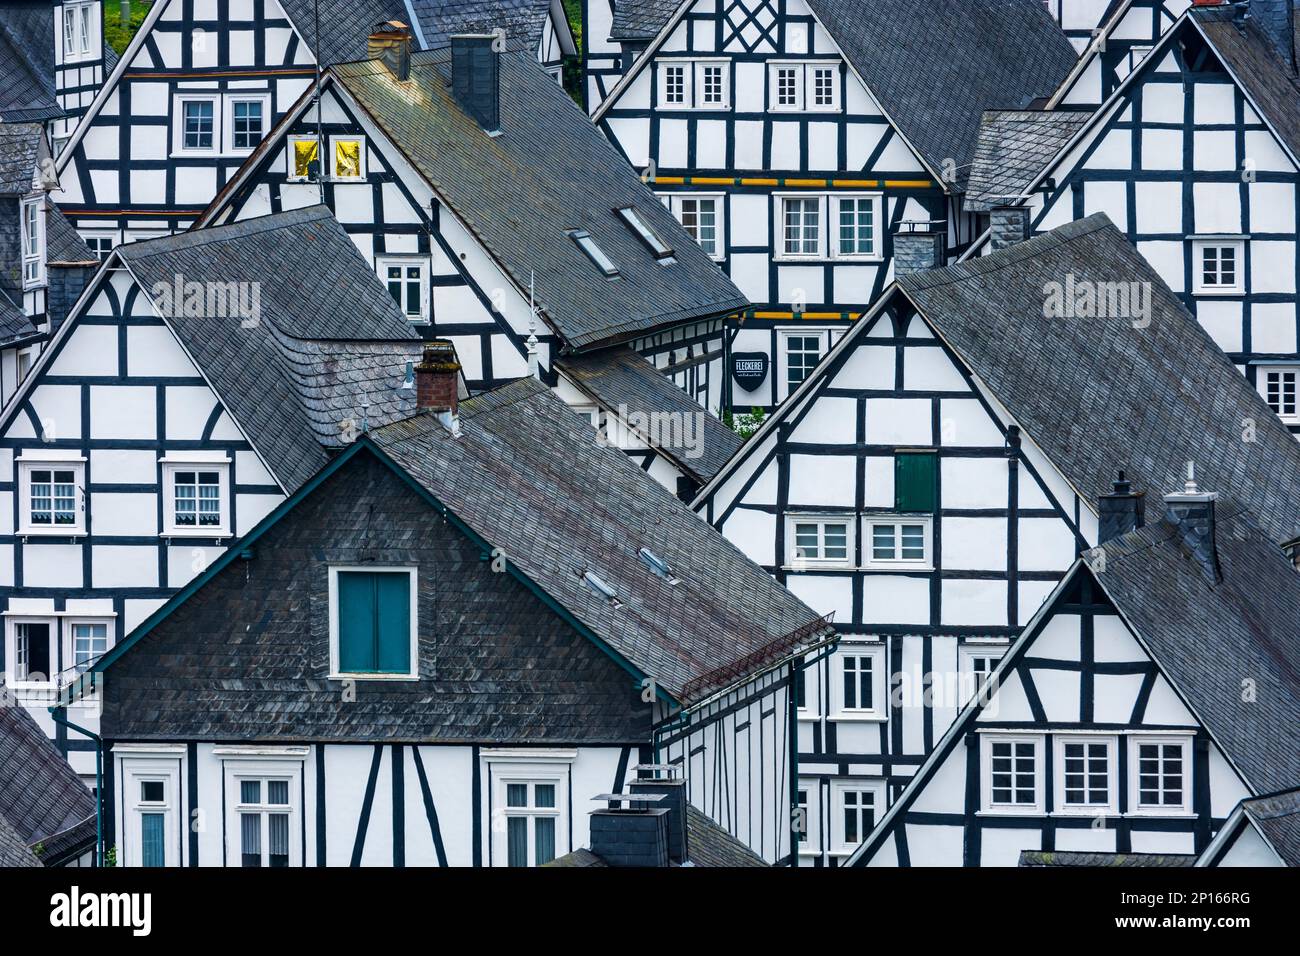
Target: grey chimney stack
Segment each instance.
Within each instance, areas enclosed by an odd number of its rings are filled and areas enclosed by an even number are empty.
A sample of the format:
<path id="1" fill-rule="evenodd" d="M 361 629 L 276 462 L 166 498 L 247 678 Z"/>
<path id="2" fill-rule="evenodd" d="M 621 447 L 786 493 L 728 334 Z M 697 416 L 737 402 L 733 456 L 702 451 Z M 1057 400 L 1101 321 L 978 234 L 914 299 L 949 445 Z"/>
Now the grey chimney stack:
<path id="1" fill-rule="evenodd" d="M 500 57 L 495 47 L 498 38 L 493 35 L 456 35 L 451 38 L 453 94 L 462 107 L 487 133 L 500 133 Z"/>
<path id="2" fill-rule="evenodd" d="M 634 767 L 637 778 L 628 782 L 628 791 L 633 794 L 655 794 L 664 797 L 663 805 L 668 810 L 669 844 L 668 850 L 670 860 L 675 863 L 684 862 L 688 857 L 686 780 L 680 774 L 681 768 L 676 765 L 663 765 L 645 764 Z"/>
<path id="3" fill-rule="evenodd" d="M 946 249 L 946 230 L 943 224 L 926 224 L 935 228 L 909 230 L 906 223 L 894 236 L 893 242 L 895 278 L 944 266 Z"/>
<path id="4" fill-rule="evenodd" d="M 1101 495 L 1098 500 L 1099 522 L 1098 544 L 1101 545 L 1143 527 L 1145 522 L 1144 507 L 1144 493 L 1133 492 L 1131 483 L 1127 479 L 1124 471 L 1120 471 L 1111 493 Z"/>
<path id="5" fill-rule="evenodd" d="M 1182 490 L 1166 495 L 1167 520 L 1177 528 L 1184 546 L 1198 565 L 1202 575 L 1210 584 L 1218 584 L 1222 579 L 1217 558 L 1215 504 L 1218 494 L 1201 492 L 1195 478 L 1195 467 L 1193 462 L 1188 462 L 1186 479 Z"/>
<path id="6" fill-rule="evenodd" d="M 396 79 L 403 82 L 409 79 L 410 72 L 411 34 L 408 26 L 401 21 L 391 20 L 378 24 L 368 37 L 367 44 L 367 58 L 382 61 Z"/>
<path id="7" fill-rule="evenodd" d="M 1006 248 L 1029 238 L 1030 212 L 1027 207 L 1020 206 L 998 205 L 990 211 L 990 250 L 995 251 Z"/>
<path id="8" fill-rule="evenodd" d="M 609 808 L 590 811 L 590 851 L 612 867 L 667 867 L 670 861 L 669 810 L 657 805 L 666 799 L 662 794 L 603 794 L 592 799 L 609 802 Z M 621 808 L 625 802 L 629 808 Z"/>

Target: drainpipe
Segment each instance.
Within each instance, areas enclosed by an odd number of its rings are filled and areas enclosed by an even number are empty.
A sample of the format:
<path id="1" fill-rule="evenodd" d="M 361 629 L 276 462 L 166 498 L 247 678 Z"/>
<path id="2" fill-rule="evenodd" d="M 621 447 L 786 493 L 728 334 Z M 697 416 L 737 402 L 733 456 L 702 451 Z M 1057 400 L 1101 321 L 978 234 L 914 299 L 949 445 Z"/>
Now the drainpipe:
<path id="1" fill-rule="evenodd" d="M 100 736 L 68 720 L 65 715 L 65 707 L 51 707 L 49 711 L 54 721 L 95 741 L 96 767 L 96 867 L 104 867 L 103 824 L 103 771 L 102 764 L 103 742 Z"/>

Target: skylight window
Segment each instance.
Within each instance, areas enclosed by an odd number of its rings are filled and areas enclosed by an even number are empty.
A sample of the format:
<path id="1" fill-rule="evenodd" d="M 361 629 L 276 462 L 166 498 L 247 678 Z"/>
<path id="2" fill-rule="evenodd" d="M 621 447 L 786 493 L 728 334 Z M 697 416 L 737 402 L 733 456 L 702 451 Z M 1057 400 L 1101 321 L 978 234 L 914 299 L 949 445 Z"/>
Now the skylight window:
<path id="1" fill-rule="evenodd" d="M 654 574 L 666 580 L 671 584 L 679 583 L 670 566 L 660 557 L 646 548 L 640 548 L 639 553 L 639 558 L 642 564 Z"/>
<path id="2" fill-rule="evenodd" d="M 582 575 L 583 584 L 593 593 L 618 607 L 617 591 L 600 577 L 592 571 L 588 570 Z"/>
<path id="3" fill-rule="evenodd" d="M 634 207 L 624 207 L 615 210 L 616 214 L 629 226 L 658 259 L 663 260 L 673 256 L 673 249 L 665 245 L 661 239 L 654 233 Z"/>
<path id="4" fill-rule="evenodd" d="M 580 230 L 569 233 L 571 237 L 583 252 L 587 255 L 606 277 L 615 277 L 619 275 L 619 269 L 600 248 L 588 232 Z"/>

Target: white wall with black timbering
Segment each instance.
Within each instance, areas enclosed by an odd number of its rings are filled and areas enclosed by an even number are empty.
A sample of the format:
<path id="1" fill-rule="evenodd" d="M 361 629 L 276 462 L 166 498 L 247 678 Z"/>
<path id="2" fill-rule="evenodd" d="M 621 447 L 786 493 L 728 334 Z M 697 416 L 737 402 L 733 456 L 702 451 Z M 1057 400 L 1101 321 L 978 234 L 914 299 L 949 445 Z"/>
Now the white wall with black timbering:
<path id="1" fill-rule="evenodd" d="M 51 134 L 56 153 L 67 142 L 81 117 L 86 112 L 105 79 L 105 41 L 103 26 L 104 3 L 94 0 L 68 0 L 53 4 L 54 77 L 57 99 L 66 116 L 51 122 Z M 111 12 L 116 16 L 117 10 L 115 5 Z"/>
<path id="2" fill-rule="evenodd" d="M 612 0 L 583 0 L 581 14 L 583 93 L 588 112 L 594 114 L 630 66 L 635 53 L 618 42 L 610 39 L 614 13 Z"/>
<path id="3" fill-rule="evenodd" d="M 969 373 L 900 295 L 872 317 L 817 371 L 815 380 L 758 435 L 694 504 L 703 517 L 819 613 L 831 613 L 842 644 L 832 657 L 809 668 L 799 720 L 799 787 L 805 794 L 810 826 L 802 864 L 839 865 L 853 847 L 845 837 L 845 797 L 871 803 L 871 817 L 877 822 L 955 718 L 976 660 L 996 660 L 1034 614 L 1082 549 L 1096 539 L 1097 517 L 1011 416 Z M 927 514 L 900 510 L 896 484 L 897 455 L 926 450 L 936 455 L 935 509 Z M 874 561 L 871 521 L 921 523 L 927 534 L 926 560 L 910 564 Z M 841 521 L 850 529 L 845 561 L 801 561 L 794 555 L 793 525 L 800 520 Z M 844 656 L 870 659 L 873 673 L 872 707 L 845 707 Z M 900 675 L 896 698 L 889 694 L 892 675 Z"/>
<path id="4" fill-rule="evenodd" d="M 1102 104 L 1138 65 L 1191 4 L 1190 0 L 1132 0 L 1112 28 L 1105 32 L 1111 21 L 1098 22 L 1092 26 L 1066 31 L 1083 55 L 1080 64 L 1053 97 L 1053 104 L 1073 108 L 1094 108 Z M 1097 0 L 1047 0 L 1080 6 Z M 1085 23 L 1092 18 L 1090 13 L 1077 22 Z M 1109 6 L 1107 0 L 1101 0 L 1102 6 Z"/>

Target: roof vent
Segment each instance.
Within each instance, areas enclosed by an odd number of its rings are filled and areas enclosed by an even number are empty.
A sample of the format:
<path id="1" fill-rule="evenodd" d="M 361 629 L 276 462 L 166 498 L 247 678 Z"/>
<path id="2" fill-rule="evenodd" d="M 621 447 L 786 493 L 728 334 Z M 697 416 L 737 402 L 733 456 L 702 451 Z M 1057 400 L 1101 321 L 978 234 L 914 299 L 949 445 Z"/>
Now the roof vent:
<path id="1" fill-rule="evenodd" d="M 1144 527 L 1144 494 L 1133 492 L 1132 484 L 1127 478 L 1125 472 L 1120 470 L 1111 493 L 1099 496 L 1099 522 L 1098 545 L 1104 545 L 1109 541 Z"/>
<path id="2" fill-rule="evenodd" d="M 646 548 L 641 547 L 638 554 L 641 563 L 657 576 L 666 580 L 671 584 L 680 583 L 678 578 L 673 575 L 671 567 L 661 558 Z"/>

